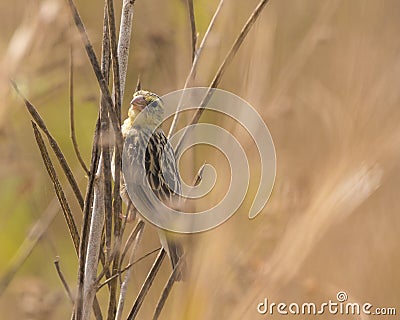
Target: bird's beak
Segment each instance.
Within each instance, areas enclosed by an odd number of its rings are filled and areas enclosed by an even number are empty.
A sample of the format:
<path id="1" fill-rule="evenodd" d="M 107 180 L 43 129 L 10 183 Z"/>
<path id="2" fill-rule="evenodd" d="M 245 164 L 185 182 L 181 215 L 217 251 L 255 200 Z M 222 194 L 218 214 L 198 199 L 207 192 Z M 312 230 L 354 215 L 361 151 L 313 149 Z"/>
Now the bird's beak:
<path id="1" fill-rule="evenodd" d="M 147 106 L 146 101 L 142 95 L 137 95 L 132 99 L 130 103 L 133 110 L 141 111 Z"/>

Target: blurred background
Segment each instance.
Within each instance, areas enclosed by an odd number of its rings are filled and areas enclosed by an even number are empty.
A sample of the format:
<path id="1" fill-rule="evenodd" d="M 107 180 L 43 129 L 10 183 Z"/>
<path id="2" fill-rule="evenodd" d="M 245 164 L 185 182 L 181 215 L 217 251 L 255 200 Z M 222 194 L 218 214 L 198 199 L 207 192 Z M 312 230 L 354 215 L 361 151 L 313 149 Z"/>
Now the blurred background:
<path id="1" fill-rule="evenodd" d="M 259 182 L 260 159 L 252 141 L 234 121 L 211 113 L 205 113 L 202 119 L 219 124 L 237 136 L 250 160 L 251 176 L 249 193 L 239 211 L 227 222 L 212 231 L 186 237 L 190 274 L 187 283 L 175 285 L 160 319 L 312 319 L 312 316 L 259 315 L 256 308 L 261 301 L 293 303 L 337 301 L 336 295 L 340 290 L 347 293 L 349 302 L 370 303 L 375 307 L 396 307 L 400 313 L 399 191 L 400 187 L 400 40 L 398 36 L 400 2 L 395 0 L 373 1 L 271 0 L 254 26 L 222 79 L 220 88 L 231 91 L 251 103 L 259 112 L 270 129 L 277 152 L 277 175 L 274 189 L 268 204 L 255 220 L 248 220 L 247 214 Z M 64 152 L 83 192 L 86 187 L 87 179 L 74 154 L 69 132 L 68 85 L 69 51 L 73 48 L 75 79 L 75 104 L 77 137 L 83 158 L 89 164 L 92 139 L 98 108 L 99 89 L 66 4 L 62 0 L 0 2 L 0 277 L 4 277 L 18 257 L 22 243 L 32 238 L 32 227 L 40 217 L 56 212 L 54 221 L 0 296 L 0 308 L 3 318 L 34 319 L 70 318 L 71 305 L 62 287 L 53 263 L 57 256 L 68 284 L 74 289 L 77 277 L 77 259 L 61 212 L 35 142 L 28 112 L 10 85 L 9 79 L 13 79 L 27 98 L 35 105 Z M 143 87 L 161 95 L 182 88 L 191 65 L 190 28 L 185 1 L 136 0 L 129 69 L 123 107 L 124 116 L 139 73 Z M 193 86 L 207 86 L 244 23 L 259 1 L 225 1 L 202 56 Z M 204 160 L 216 166 L 220 179 L 209 198 L 216 202 L 223 196 L 229 182 L 229 166 L 220 152 L 202 147 L 193 151 L 195 165 L 180 165 L 188 184 Z M 103 5 L 96 1 L 80 0 L 76 3 L 99 57 L 101 41 Z M 137 318 L 149 319 L 170 271 L 165 262 Z M 194 1 L 198 33 L 201 40 L 218 3 L 209 1 Z M 135 266 L 127 312 L 154 258 L 150 256 Z M 147 225 L 139 256 L 159 247 L 154 227 Z M 58 171 L 80 229 L 81 213 L 63 174 Z M 341 316 L 324 313 L 323 319 L 394 319 L 396 316 Z M 115 1 L 115 12 L 120 13 L 121 2 Z M 99 293 L 100 302 L 106 301 L 107 294 Z M 211 204 L 205 201 L 195 206 L 202 208 Z"/>

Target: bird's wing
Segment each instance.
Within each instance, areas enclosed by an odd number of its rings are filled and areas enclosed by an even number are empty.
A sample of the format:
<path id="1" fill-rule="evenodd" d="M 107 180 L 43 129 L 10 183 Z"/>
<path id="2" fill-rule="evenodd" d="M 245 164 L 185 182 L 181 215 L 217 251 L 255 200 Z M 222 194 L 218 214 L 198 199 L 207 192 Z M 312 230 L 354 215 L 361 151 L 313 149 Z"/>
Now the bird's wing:
<path id="1" fill-rule="evenodd" d="M 127 185 L 129 193 L 134 192 L 149 209 L 153 209 L 145 187 L 148 183 L 157 198 L 167 205 L 173 205 L 181 191 L 181 186 L 180 179 L 175 160 L 173 149 L 162 130 L 157 130 L 153 132 L 149 129 L 141 128 L 132 128 L 126 136 L 124 144 L 123 161 L 124 167 L 123 169 L 125 182 Z"/>
<path id="2" fill-rule="evenodd" d="M 162 130 L 157 130 L 152 136 L 150 141 L 150 145 L 157 145 L 157 154 L 154 158 L 154 167 L 161 170 L 158 171 L 159 175 L 161 193 L 160 198 L 165 197 L 166 199 L 175 197 L 181 193 L 181 182 L 176 163 L 175 159 L 175 155 L 172 147 Z M 149 172 L 152 172 L 151 167 L 150 168 Z"/>

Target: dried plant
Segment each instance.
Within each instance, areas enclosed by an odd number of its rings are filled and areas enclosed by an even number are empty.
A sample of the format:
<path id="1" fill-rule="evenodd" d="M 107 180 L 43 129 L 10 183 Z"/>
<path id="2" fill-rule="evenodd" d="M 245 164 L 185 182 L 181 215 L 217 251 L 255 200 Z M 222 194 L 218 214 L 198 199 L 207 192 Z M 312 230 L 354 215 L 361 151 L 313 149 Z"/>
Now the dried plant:
<path id="1" fill-rule="evenodd" d="M 395 270 L 399 266 L 397 232 L 399 222 L 397 215 L 398 165 L 400 136 L 397 127 L 399 112 L 397 41 L 387 42 L 394 37 L 398 24 L 389 12 L 396 12 L 391 5 L 356 1 L 345 5 L 341 1 L 311 3 L 260 1 L 239 4 L 222 0 L 207 7 L 190 0 L 180 2 L 178 8 L 188 11 L 183 16 L 175 9 L 171 21 L 184 28 L 171 30 L 162 19 L 149 26 L 147 15 L 156 7 L 168 16 L 168 4 L 126 0 L 121 4 L 108 0 L 104 1 L 100 56 L 96 56 L 97 40 L 90 20 L 81 3 L 67 0 L 77 31 L 59 29 L 46 38 L 40 30 L 50 28 L 56 17 L 65 22 L 71 18 L 59 3 L 53 7 L 46 0 L 38 8 L 37 18 L 23 20 L 12 36 L 1 63 L 4 71 L 0 75 L 0 96 L 5 99 L 12 85 L 23 101 L 32 121 L 33 136 L 39 149 L 39 161 L 31 160 L 35 166 L 43 163 L 56 195 L 36 223 L 5 269 L 0 282 L 0 295 L 17 280 L 18 272 L 41 240 L 52 233 L 52 222 L 61 211 L 78 260 L 70 262 L 61 255 L 52 266 L 66 294 L 64 310 L 71 310 L 73 319 L 140 319 L 252 319 L 258 316 L 255 306 L 265 297 L 275 301 L 333 299 L 338 291 L 346 290 L 353 302 L 373 301 L 382 306 L 395 304 L 396 291 L 390 285 L 399 279 Z M 130 224 L 120 217 L 126 208 L 120 197 L 122 139 L 120 129 L 124 103 L 138 73 L 146 86 L 150 83 L 163 92 L 200 83 L 212 88 L 222 87 L 243 96 L 255 106 L 269 126 L 276 144 L 278 159 L 278 174 L 272 198 L 261 216 L 249 223 L 246 219 L 250 200 L 246 200 L 235 217 L 215 230 L 187 238 L 190 277 L 187 284 L 174 284 L 174 274 L 164 264 L 166 252 L 149 239 L 153 229 L 142 222 Z M 53 63 L 69 67 L 69 78 L 57 69 L 58 78 L 36 95 L 29 90 L 36 75 L 17 76 L 29 57 L 29 51 L 36 46 L 47 52 L 59 51 L 61 44 L 67 55 Z M 176 114 L 169 129 L 169 137 L 186 121 L 195 125 L 201 116 L 216 122 L 224 122 L 237 136 L 251 160 L 252 174 L 249 197 L 253 195 L 260 170 L 251 137 L 235 123 L 203 112 L 207 97 L 194 114 Z M 65 142 L 42 107 L 51 92 L 57 94 L 69 82 L 70 141 Z M 97 100 L 86 96 L 79 87 L 83 83 L 84 91 L 100 91 L 95 113 L 95 125 L 89 153 L 81 134 L 82 110 L 76 101 Z M 193 151 L 184 171 L 193 174 L 203 164 L 193 184 L 200 182 L 205 162 L 223 162 L 224 157 L 214 152 Z M 0 127 L 8 135 L 5 115 L 14 112 L 7 106 L 0 110 Z M 215 195 L 203 200 L 199 207 L 218 200 L 225 187 L 217 184 Z M 114 150 L 116 158 L 115 182 L 111 174 L 111 160 Z M 6 148 L 11 155 L 22 151 L 9 142 Z M 94 73 L 96 81 L 82 81 L 89 69 Z M 89 59 L 78 54 L 80 47 L 79 36 Z M 59 104 L 58 110 L 68 111 L 66 96 L 62 95 L 65 105 Z M 12 156 L 2 163 L 13 166 Z M 25 126 L 31 128 L 26 118 L 20 117 Z M 17 127 L 15 142 L 22 130 Z M 121 8 L 120 23 L 116 13 Z M 39 9 L 50 5 L 52 10 Z M 14 81 L 9 87 L 8 76 Z M 188 21 L 181 25 L 180 17 Z"/>

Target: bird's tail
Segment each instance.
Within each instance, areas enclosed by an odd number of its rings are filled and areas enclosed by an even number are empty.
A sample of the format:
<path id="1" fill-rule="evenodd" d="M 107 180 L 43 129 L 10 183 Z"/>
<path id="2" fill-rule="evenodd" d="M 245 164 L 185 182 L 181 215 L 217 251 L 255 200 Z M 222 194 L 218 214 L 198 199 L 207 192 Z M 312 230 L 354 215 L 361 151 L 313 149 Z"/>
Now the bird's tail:
<path id="1" fill-rule="evenodd" d="M 173 238 L 173 235 L 164 231 L 160 230 L 159 233 L 161 243 L 163 247 L 167 253 L 170 259 L 173 270 L 178 267 L 179 269 L 175 277 L 175 281 L 185 281 L 185 275 L 186 263 L 184 259 L 184 253 L 183 248 L 180 242 Z"/>

